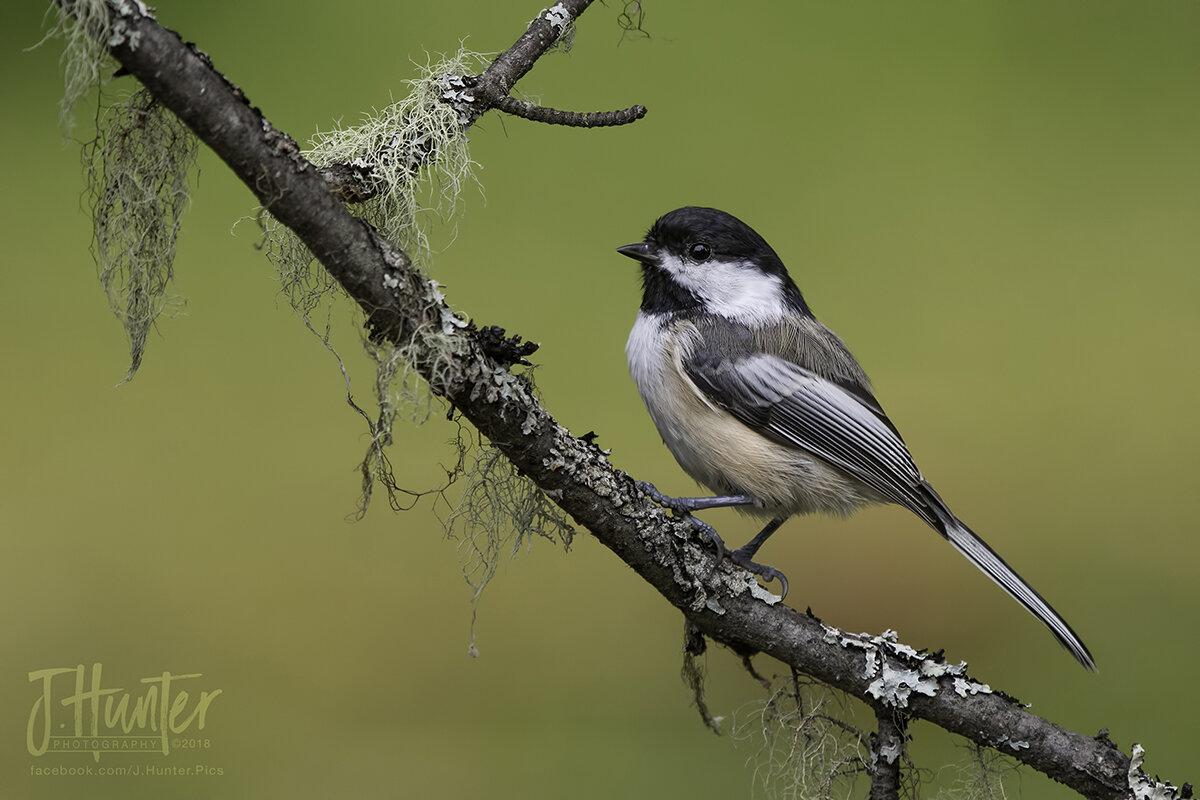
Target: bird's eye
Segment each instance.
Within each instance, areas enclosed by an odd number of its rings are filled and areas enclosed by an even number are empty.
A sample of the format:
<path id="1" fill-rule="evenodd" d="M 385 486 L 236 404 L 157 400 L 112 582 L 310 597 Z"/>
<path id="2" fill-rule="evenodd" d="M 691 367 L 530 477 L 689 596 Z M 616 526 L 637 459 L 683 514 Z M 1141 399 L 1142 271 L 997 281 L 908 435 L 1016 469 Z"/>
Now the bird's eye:
<path id="1" fill-rule="evenodd" d="M 689 250 L 689 255 L 692 261 L 697 262 L 703 262 L 708 260 L 711 255 L 711 250 L 709 246 L 701 241 L 690 245 Z"/>

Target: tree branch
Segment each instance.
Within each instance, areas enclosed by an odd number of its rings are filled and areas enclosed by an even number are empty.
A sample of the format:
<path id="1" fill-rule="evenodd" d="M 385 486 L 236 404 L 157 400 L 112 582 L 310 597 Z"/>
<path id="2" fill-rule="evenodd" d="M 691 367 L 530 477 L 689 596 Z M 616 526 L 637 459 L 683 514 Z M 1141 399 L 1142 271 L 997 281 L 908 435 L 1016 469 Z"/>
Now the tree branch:
<path id="1" fill-rule="evenodd" d="M 432 386 L 553 500 L 649 583 L 700 632 L 741 652 L 763 652 L 802 672 L 894 713 L 927 720 L 979 744 L 994 747 L 1093 799 L 1126 797 L 1133 789 L 1129 758 L 1105 737 L 1094 738 L 1060 728 L 968 677 L 962 667 L 896 643 L 893 637 L 853 636 L 782 605 L 749 575 L 726 560 L 719 564 L 694 541 L 691 525 L 673 518 L 638 492 L 628 475 L 612 467 L 599 449 L 560 426 L 531 393 L 528 382 L 492 357 L 475 330 L 461 327 L 434 287 L 411 267 L 407 255 L 351 214 L 289 136 L 275 129 L 238 89 L 215 70 L 207 57 L 127 0 L 106 0 L 113 23 L 108 45 L 113 56 L 218 155 L 280 222 L 292 229 L 365 312 L 371 337 L 407 345 L 422 326 L 439 325 L 451 347 L 433 374 L 433 353 L 417 352 L 416 363 Z M 555 26 L 542 15 L 480 78 L 480 85 L 505 94 L 551 44 Z M 575 19 L 589 4 L 588 0 L 558 3 Z"/>
<path id="2" fill-rule="evenodd" d="M 898 800 L 900 795 L 901 769 L 905 751 L 906 729 L 907 725 L 904 716 L 891 707 L 877 706 L 876 713 L 878 730 L 873 739 L 871 750 L 872 757 L 870 766 L 871 778 L 870 800 Z"/>
<path id="3" fill-rule="evenodd" d="M 497 99 L 492 105 L 498 110 L 533 121 L 551 124 L 585 128 L 617 126 L 631 123 L 644 117 L 648 110 L 644 106 L 636 105 L 624 110 L 605 112 L 568 112 L 541 106 L 509 96 L 505 96 Z"/>
<path id="4" fill-rule="evenodd" d="M 623 110 L 604 112 L 569 112 L 544 107 L 515 98 L 509 94 L 516 82 L 530 71 L 537 60 L 556 45 L 572 28 L 576 20 L 594 0 L 562 0 L 553 6 L 542 10 L 513 45 L 497 57 L 480 76 L 443 75 L 445 90 L 440 99 L 457 110 L 459 123 L 465 131 L 492 108 L 536 122 L 586 128 L 618 126 L 634 122 L 645 116 L 647 109 L 639 104 Z M 339 163 L 321 169 L 332 190 L 347 202 L 365 202 L 384 190 L 384 185 L 370 165 Z M 437 157 L 432 140 L 424 139 L 418 142 L 396 141 L 374 156 L 378 159 L 402 159 L 412 174 Z"/>

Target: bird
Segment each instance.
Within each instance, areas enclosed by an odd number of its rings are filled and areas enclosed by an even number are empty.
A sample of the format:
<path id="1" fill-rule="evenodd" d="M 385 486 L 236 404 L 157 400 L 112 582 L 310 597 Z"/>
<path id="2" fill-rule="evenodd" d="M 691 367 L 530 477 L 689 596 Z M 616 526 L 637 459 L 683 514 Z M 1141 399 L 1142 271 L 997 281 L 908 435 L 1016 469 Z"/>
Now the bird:
<path id="1" fill-rule="evenodd" d="M 616 248 L 641 266 L 642 300 L 625 348 L 629 370 L 658 433 L 683 470 L 716 496 L 672 497 L 659 492 L 652 483 L 638 481 L 638 488 L 658 504 L 688 518 L 717 553 L 768 581 L 778 579 L 785 597 L 788 583 L 781 570 L 753 561 L 760 547 L 792 516 L 817 513 L 847 516 L 868 504 L 895 503 L 913 512 L 1046 626 L 1058 641 L 1086 668 L 1096 671 L 1094 657 L 1065 620 L 980 537 L 958 518 L 920 472 L 904 440 L 875 397 L 868 376 L 840 337 L 817 320 L 779 256 L 761 235 L 732 214 L 713 208 L 686 206 L 659 217 L 640 242 Z M 741 548 L 728 550 L 714 528 L 692 516 L 694 512 L 729 506 L 769 521 L 762 530 Z"/>

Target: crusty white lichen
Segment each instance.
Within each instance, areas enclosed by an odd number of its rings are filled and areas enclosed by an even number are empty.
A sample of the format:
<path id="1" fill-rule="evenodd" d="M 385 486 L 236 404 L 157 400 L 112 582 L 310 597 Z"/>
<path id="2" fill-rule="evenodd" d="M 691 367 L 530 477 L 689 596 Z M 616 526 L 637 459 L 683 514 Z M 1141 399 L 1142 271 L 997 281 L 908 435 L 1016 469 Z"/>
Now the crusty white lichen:
<path id="1" fill-rule="evenodd" d="M 970 695 L 985 694 L 991 693 L 991 689 L 989 685 L 979 683 L 963 677 L 955 676 L 953 683 L 955 693 L 962 697 Z"/>
<path id="2" fill-rule="evenodd" d="M 440 79 L 443 91 L 439 98 L 444 103 L 448 105 L 455 111 L 459 125 L 464 126 L 470 125 L 479 113 L 480 106 L 475 105 L 477 99 L 472 86 L 468 81 L 467 76 L 448 73 L 444 73 Z"/>
<path id="3" fill-rule="evenodd" d="M 561 1 L 548 9 L 543 9 L 540 16 L 548 21 L 557 33 L 561 34 L 570 22 L 570 15 Z"/>
<path id="4" fill-rule="evenodd" d="M 861 650 L 864 657 L 863 678 L 872 680 L 867 690 L 874 698 L 896 708 L 906 708 L 910 697 L 914 693 L 934 696 L 939 689 L 938 678 L 951 675 L 954 679 L 954 691 L 960 695 L 990 693 L 990 687 L 965 678 L 965 661 L 952 666 L 938 656 L 920 651 L 898 642 L 896 631 L 888 630 L 878 636 L 866 634 L 850 634 L 825 624 L 825 641 Z"/>
<path id="5" fill-rule="evenodd" d="M 1127 778 L 1130 794 L 1135 800 L 1178 800 L 1182 795 L 1181 789 L 1168 782 L 1155 780 L 1146 775 L 1143 769 L 1145 757 L 1145 749 L 1139 744 L 1135 743 L 1132 747 L 1130 765 Z"/>
<path id="6" fill-rule="evenodd" d="M 932 696 L 937 692 L 937 681 L 924 677 L 918 671 L 911 669 L 897 668 L 877 651 L 874 659 L 868 657 L 868 677 L 874 676 L 874 680 L 868 685 L 867 692 L 885 704 L 897 708 L 906 708 L 910 694 L 917 693 Z"/>
<path id="7" fill-rule="evenodd" d="M 551 7 L 543 9 L 538 18 L 544 19 L 549 22 L 556 37 L 551 49 L 560 49 L 564 52 L 569 52 L 573 47 L 575 36 L 575 27 L 570 15 L 561 1 Z"/>
<path id="8" fill-rule="evenodd" d="M 876 752 L 879 759 L 888 764 L 894 764 L 904 753 L 904 747 L 902 742 L 898 740 L 893 740 L 887 745 L 879 747 Z"/>

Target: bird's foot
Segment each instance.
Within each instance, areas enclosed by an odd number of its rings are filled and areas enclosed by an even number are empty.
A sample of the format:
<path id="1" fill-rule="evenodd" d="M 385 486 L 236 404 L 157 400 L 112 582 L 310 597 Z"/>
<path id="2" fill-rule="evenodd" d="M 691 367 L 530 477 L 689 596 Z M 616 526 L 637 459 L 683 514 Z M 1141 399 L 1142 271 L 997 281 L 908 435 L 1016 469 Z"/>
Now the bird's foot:
<path id="1" fill-rule="evenodd" d="M 674 497 L 663 494 L 649 481 L 635 481 L 636 488 L 659 505 L 674 511 L 686 514 L 698 510 L 695 506 L 695 498 Z"/>
<path id="2" fill-rule="evenodd" d="M 762 578 L 764 582 L 769 583 L 773 580 L 777 580 L 781 588 L 780 594 L 781 600 L 786 598 L 789 586 L 786 576 L 776 568 L 753 561 L 751 557 L 754 551 L 748 546 L 733 550 L 728 550 L 723 540 L 713 527 L 688 513 L 683 516 L 698 532 L 702 542 L 715 550 L 716 562 L 718 567 L 727 556 L 731 561 L 749 572 Z"/>
<path id="3" fill-rule="evenodd" d="M 697 530 L 703 543 L 711 547 L 715 550 L 719 562 L 724 558 L 726 547 L 722 539 L 713 527 L 692 515 L 693 511 L 697 510 L 695 503 L 698 498 L 681 498 L 664 495 L 651 483 L 644 481 L 635 481 L 636 488 L 657 504 L 673 512 Z"/>
<path id="4" fill-rule="evenodd" d="M 685 513 L 683 517 L 697 530 L 700 536 L 702 543 L 714 549 L 718 566 L 724 560 L 727 550 L 725 543 L 721 537 L 712 526 L 693 516 L 689 513 Z"/>
<path id="5" fill-rule="evenodd" d="M 731 561 L 746 570 L 762 578 L 767 584 L 773 580 L 778 580 L 781 587 L 780 598 L 785 599 L 788 593 L 789 584 L 785 575 L 776 568 L 758 563 L 751 559 L 752 552 L 746 552 L 747 548 L 743 547 L 736 550 L 727 551 Z"/>
<path id="6" fill-rule="evenodd" d="M 712 498 L 671 497 L 662 493 L 651 483 L 644 481 L 635 481 L 636 488 L 657 504 L 678 514 L 697 530 L 703 543 L 714 549 L 718 566 L 728 556 L 733 563 L 760 577 L 767 583 L 777 579 L 781 586 L 781 597 L 786 597 L 788 590 L 788 581 L 782 572 L 775 568 L 755 562 L 751 558 L 768 535 L 774 532 L 782 520 L 775 521 L 761 534 L 745 546 L 736 550 L 728 550 L 723 540 L 713 527 L 692 515 L 695 511 L 730 505 L 749 505 L 752 501 L 747 497 L 738 495 Z"/>

